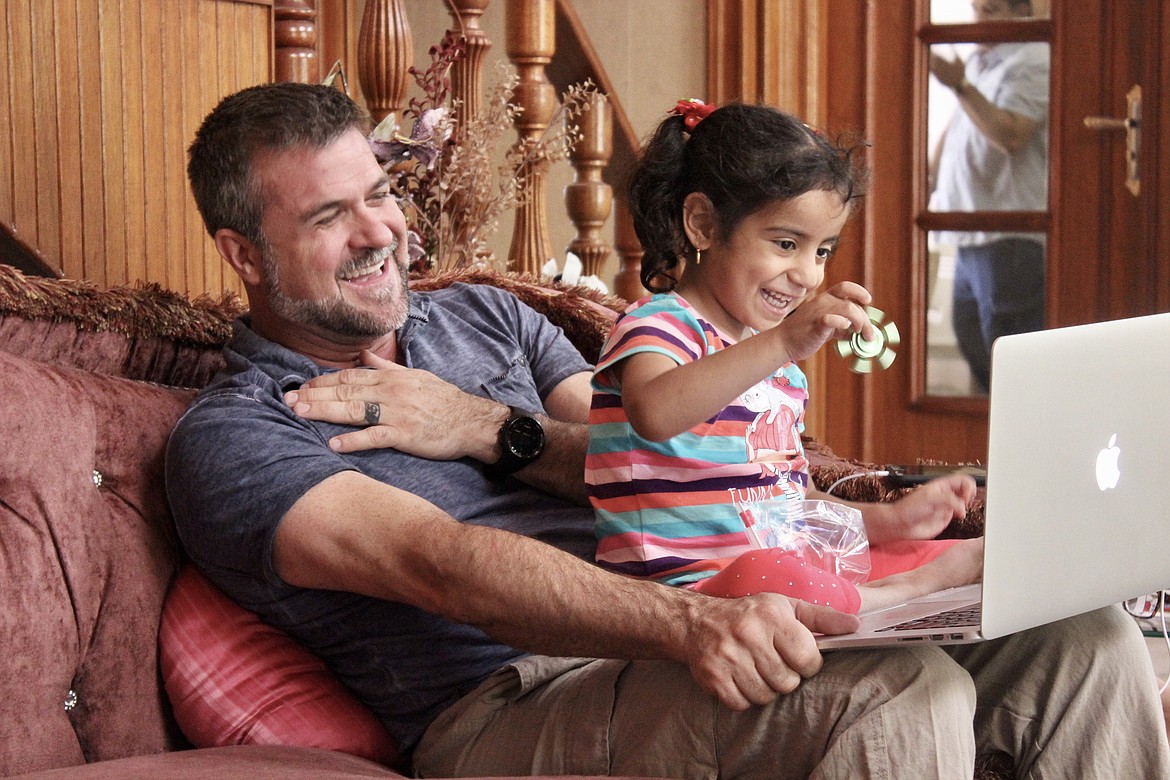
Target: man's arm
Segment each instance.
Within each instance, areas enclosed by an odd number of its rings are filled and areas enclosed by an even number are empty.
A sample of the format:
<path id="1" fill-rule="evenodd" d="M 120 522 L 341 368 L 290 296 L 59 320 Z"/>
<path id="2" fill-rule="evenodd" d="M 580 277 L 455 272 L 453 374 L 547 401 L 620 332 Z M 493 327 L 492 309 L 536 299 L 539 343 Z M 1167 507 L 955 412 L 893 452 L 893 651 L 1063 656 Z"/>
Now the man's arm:
<path id="1" fill-rule="evenodd" d="M 955 91 L 960 103 L 978 129 L 993 144 L 1003 151 L 1009 154 L 1016 152 L 1025 147 L 1042 127 L 1042 122 L 1027 117 L 1023 115 L 997 106 L 989 100 L 975 87 L 969 83 L 964 83 Z"/>
<path id="2" fill-rule="evenodd" d="M 588 496 L 583 478 L 585 455 L 588 445 L 587 421 L 591 397 L 591 372 L 581 372 L 565 379 L 552 390 L 544 401 L 548 416 L 540 419 L 546 435 L 545 449 L 535 461 L 517 472 L 514 477 L 533 487 L 567 499 L 584 506 L 588 506 Z M 505 408 L 504 418 L 500 420 L 501 426 L 509 411 Z M 498 446 L 494 457 L 498 457 Z"/>
<path id="3" fill-rule="evenodd" d="M 363 357 L 374 370 L 352 369 L 319 376 L 300 389 L 286 394 L 284 399 L 298 415 L 310 419 L 358 425 L 364 425 L 366 402 L 380 404 L 380 423 L 335 437 L 329 445 L 341 453 L 376 448 L 390 448 L 432 460 L 453 460 L 467 456 L 491 465 L 500 457 L 498 433 L 509 413 L 508 407 L 489 398 L 471 395 L 426 371 L 409 369 L 363 352 Z M 536 461 L 517 472 L 515 477 L 534 487 L 581 504 L 588 503 L 583 482 L 584 457 L 588 442 L 587 419 L 590 394 L 588 371 L 568 376 L 550 392 L 544 403 L 549 414 L 540 418 L 546 433 L 546 449 Z"/>
<path id="4" fill-rule="evenodd" d="M 636 659 L 667 659 L 685 663 L 701 686 L 736 710 L 771 700 L 820 670 L 821 659 L 811 632 L 842 633 L 856 629 L 856 618 L 770 593 L 741 599 L 721 599 L 609 573 L 544 543 L 496 529 L 458 523 L 426 501 L 353 472 L 341 472 L 312 488 L 287 512 L 276 531 L 274 559 L 279 576 L 297 586 L 351 591 L 414 605 L 456 621 L 471 624 L 520 649 L 547 654 Z"/>
<path id="5" fill-rule="evenodd" d="M 930 59 L 930 71 L 943 85 L 953 90 L 961 106 L 981 133 L 993 144 L 1006 153 L 1010 154 L 1020 150 L 1032 139 L 1042 126 L 1042 122 L 998 106 L 981 93 L 975 86 L 966 81 L 964 64 L 959 60 L 949 60 L 931 52 Z"/>

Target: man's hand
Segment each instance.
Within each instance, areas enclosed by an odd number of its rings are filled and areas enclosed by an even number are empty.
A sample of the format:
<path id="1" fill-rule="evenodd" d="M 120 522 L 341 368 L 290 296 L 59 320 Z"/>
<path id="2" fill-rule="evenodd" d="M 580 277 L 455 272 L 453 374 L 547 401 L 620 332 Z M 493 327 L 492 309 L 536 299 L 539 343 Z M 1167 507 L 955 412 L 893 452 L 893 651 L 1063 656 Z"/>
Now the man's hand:
<path id="1" fill-rule="evenodd" d="M 368 427 L 334 437 L 329 444 L 335 451 L 346 452 L 377 448 L 393 448 L 417 456 L 435 460 L 452 460 L 467 456 L 490 462 L 498 452 L 497 431 L 507 415 L 507 408 L 492 400 L 471 395 L 426 371 L 406 368 L 378 357 L 368 351 L 361 354 L 366 368 L 347 369 L 314 378 L 297 390 L 286 393 L 285 401 L 295 413 L 308 419 Z M 367 425 L 367 403 L 378 404 L 378 424 Z"/>
<path id="2" fill-rule="evenodd" d="M 965 63 L 959 59 L 951 60 L 931 52 L 929 58 L 929 70 L 939 81 L 943 85 L 953 90 L 957 88 L 965 76 L 966 68 Z"/>
<path id="3" fill-rule="evenodd" d="M 770 592 L 737 599 L 707 598 L 695 605 L 688 631 L 687 653 L 684 659 L 699 685 L 731 709 L 740 710 L 770 702 L 778 695 L 795 690 L 803 679 L 815 675 L 820 669 L 823 661 L 812 634 L 841 634 L 856 631 L 858 619 L 824 606 L 814 605 Z"/>

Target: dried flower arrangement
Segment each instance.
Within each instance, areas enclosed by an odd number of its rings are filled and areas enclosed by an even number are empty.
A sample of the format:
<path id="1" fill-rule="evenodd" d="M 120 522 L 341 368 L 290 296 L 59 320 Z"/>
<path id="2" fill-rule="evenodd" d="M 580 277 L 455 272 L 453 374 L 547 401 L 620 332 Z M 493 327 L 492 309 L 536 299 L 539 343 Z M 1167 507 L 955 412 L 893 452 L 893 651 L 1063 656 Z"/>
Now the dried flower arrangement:
<path id="1" fill-rule="evenodd" d="M 413 125 L 409 137 L 401 135 L 397 118 L 392 112 L 370 135 L 371 148 L 391 177 L 391 187 L 398 194 L 412 230 L 420 237 L 421 249 L 412 253 L 412 272 L 436 272 L 475 264 L 505 271 L 508 259 L 498 260 L 487 245 L 503 214 L 523 204 L 529 195 L 523 184 L 530 170 L 566 159 L 582 133 L 573 121 L 600 95 L 591 82 L 574 85 L 562 95 L 560 105 L 543 135 L 533 143 L 513 144 L 501 153 L 500 143 L 523 109 L 512 101 L 519 79 L 510 65 L 501 62 L 495 84 L 480 115 L 464 120 L 458 117 L 460 105 L 450 98 L 449 68 L 464 52 L 455 34 L 448 32 L 443 41 L 430 49 L 431 64 L 424 70 L 410 69 L 422 96 L 412 98 L 402 117 Z"/>

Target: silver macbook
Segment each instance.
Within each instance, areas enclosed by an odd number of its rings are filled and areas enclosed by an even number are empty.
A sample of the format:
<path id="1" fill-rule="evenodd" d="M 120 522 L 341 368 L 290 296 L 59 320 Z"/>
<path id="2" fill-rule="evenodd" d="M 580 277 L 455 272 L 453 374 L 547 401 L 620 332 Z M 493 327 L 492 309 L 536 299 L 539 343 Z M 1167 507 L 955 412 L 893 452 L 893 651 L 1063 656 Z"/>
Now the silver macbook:
<path id="1" fill-rule="evenodd" d="M 991 639 L 1170 587 L 1170 545 L 1164 542 L 1170 527 L 1170 313 L 1002 337 L 995 342 L 992 355 L 983 583 L 947 591 L 861 616 L 860 631 L 847 635 L 818 637 L 822 649 L 930 642 L 952 644 Z M 940 625 L 944 611 L 969 611 L 968 625 Z"/>

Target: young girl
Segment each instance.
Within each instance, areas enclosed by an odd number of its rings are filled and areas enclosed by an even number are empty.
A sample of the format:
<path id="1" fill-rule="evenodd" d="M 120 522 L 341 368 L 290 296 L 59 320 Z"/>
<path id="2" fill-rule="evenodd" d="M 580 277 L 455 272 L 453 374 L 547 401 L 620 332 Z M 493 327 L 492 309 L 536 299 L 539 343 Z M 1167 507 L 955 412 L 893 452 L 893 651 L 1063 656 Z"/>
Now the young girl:
<path id="1" fill-rule="evenodd" d="M 796 362 L 813 354 L 826 340 L 856 331 L 868 339 L 876 336 L 864 309 L 871 297 L 863 287 L 846 281 L 817 292 L 865 176 L 848 149 L 839 148 L 793 117 L 766 106 L 730 105 L 717 109 L 697 101 L 681 101 L 647 144 L 631 181 L 629 202 L 636 232 L 644 248 L 641 282 L 656 293 L 633 304 L 614 325 L 595 371 L 586 480 L 597 517 L 598 563 L 615 571 L 728 597 L 770 590 L 854 613 L 978 578 L 981 567 L 981 541 L 928 542 L 974 498 L 975 484 L 965 475 L 934 480 L 895 504 L 860 505 L 876 573 L 899 572 L 856 588 L 842 577 L 809 564 L 796 552 L 752 549 L 729 491 L 748 489 L 756 496 L 800 500 L 811 492 L 801 438 L 808 385 Z"/>

